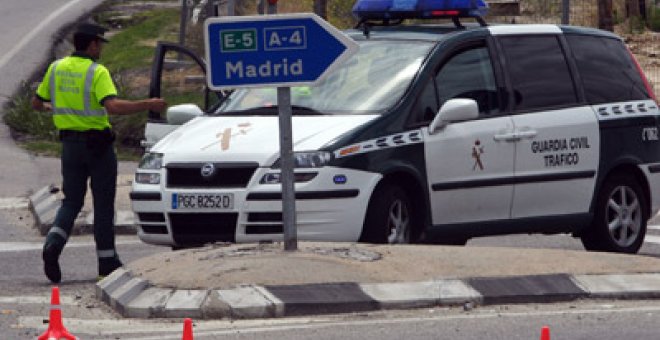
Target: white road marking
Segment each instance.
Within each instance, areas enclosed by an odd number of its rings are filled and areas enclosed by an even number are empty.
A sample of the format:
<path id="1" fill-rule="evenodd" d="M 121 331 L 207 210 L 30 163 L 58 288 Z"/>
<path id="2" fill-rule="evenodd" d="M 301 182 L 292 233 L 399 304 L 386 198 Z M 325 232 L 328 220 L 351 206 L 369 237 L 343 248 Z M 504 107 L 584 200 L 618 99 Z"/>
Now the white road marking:
<path id="1" fill-rule="evenodd" d="M 41 250 L 43 247 L 43 243 L 31 242 L 0 242 L 0 253 L 5 252 L 13 252 L 28 251 Z M 95 243 L 92 241 L 88 242 L 68 242 L 66 247 L 95 247 Z M 132 241 L 116 241 L 116 245 L 126 245 L 141 244 L 142 242 L 138 240 Z"/>
<path id="2" fill-rule="evenodd" d="M 649 235 L 647 234 L 644 241 L 646 243 L 660 244 L 660 236 Z"/>
<path id="3" fill-rule="evenodd" d="M 42 34 L 41 31 L 50 26 L 52 21 L 63 13 L 71 10 L 69 9 L 79 6 L 79 3 L 82 3 L 87 0 L 74 0 L 69 2 L 63 6 L 54 11 L 47 17 L 42 20 L 37 27 L 36 27 L 23 37 L 24 38 L 0 59 L 0 70 L 21 50 L 29 43 L 33 43 L 34 39 L 37 34 Z"/>
<path id="4" fill-rule="evenodd" d="M 644 240 L 645 243 L 660 244 L 660 236 L 657 236 L 648 232 L 651 232 L 660 231 L 660 225 L 648 225 L 647 228 L 647 233 Z"/>
<path id="5" fill-rule="evenodd" d="M 160 320 L 138 319 L 90 319 L 68 318 L 65 315 L 63 320 L 68 330 L 81 334 L 146 334 L 133 339 L 181 339 L 181 332 L 183 328 L 183 323 L 181 319 L 172 319 L 168 323 Z M 332 321 L 332 319 L 294 318 L 288 319 L 269 319 L 247 320 L 220 320 L 194 321 L 194 335 L 209 334 L 232 334 L 246 330 L 271 331 L 281 329 L 296 329 L 300 325 L 315 323 L 324 324 Z M 17 319 L 21 327 L 34 328 L 43 328 L 43 316 L 22 316 Z M 175 332 L 176 336 L 156 336 L 153 334 L 163 334 Z"/>
<path id="6" fill-rule="evenodd" d="M 6 305 L 7 304 L 32 304 L 49 305 L 51 301 L 51 296 L 0 296 L 0 304 Z M 60 296 L 60 305 L 74 305 L 74 298 L 67 296 Z"/>
<path id="7" fill-rule="evenodd" d="M 573 309 L 550 311 L 504 312 L 500 310 L 483 310 L 480 314 L 443 315 L 424 317 L 406 317 L 394 319 L 378 319 L 338 321 L 334 319 L 321 317 L 317 318 L 242 320 L 224 321 L 226 320 L 194 321 L 194 333 L 195 337 L 210 336 L 218 336 L 232 334 L 253 334 L 267 332 L 312 329 L 345 326 L 355 326 L 414 323 L 431 321 L 436 322 L 459 320 L 492 319 L 500 319 L 504 317 L 545 317 L 561 315 L 574 315 L 625 314 L 633 312 L 644 313 L 660 313 L 660 306 L 620 308 L 605 305 L 597 309 L 592 308 L 584 309 Z M 69 330 L 81 334 L 134 334 L 134 337 L 121 337 L 126 340 L 180 340 L 184 322 L 175 319 L 171 322 L 140 320 L 92 320 L 65 318 L 64 322 Z M 20 326 L 39 329 L 43 328 L 43 317 L 23 316 L 18 319 Z M 140 336 L 145 333 L 149 335 Z"/>
<path id="8" fill-rule="evenodd" d="M 655 230 L 660 231 L 660 225 L 648 225 L 647 228 L 649 230 Z"/>
<path id="9" fill-rule="evenodd" d="M 27 198 L 23 197 L 3 197 L 5 198 L 0 198 L 0 209 L 25 209 L 29 207 L 29 201 Z"/>

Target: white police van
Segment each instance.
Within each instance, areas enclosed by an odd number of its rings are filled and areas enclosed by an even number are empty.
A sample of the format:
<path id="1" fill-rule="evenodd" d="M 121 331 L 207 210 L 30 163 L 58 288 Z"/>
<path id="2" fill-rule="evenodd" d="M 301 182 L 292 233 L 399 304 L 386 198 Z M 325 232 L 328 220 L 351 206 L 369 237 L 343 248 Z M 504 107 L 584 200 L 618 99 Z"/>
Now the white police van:
<path id="1" fill-rule="evenodd" d="M 381 243 L 427 243 L 463 244 L 471 237 L 516 233 L 568 233 L 581 238 L 586 249 L 634 253 L 642 246 L 648 219 L 660 209 L 660 109 L 647 80 L 620 38 L 611 33 L 587 28 L 550 25 L 486 25 L 480 18 L 488 6 L 481 0 L 453 0 L 453 8 L 437 7 L 446 1 L 359 0 L 353 10 L 361 20 L 359 28 L 345 32 L 360 45 L 360 51 L 317 86 L 292 88 L 297 233 L 300 240 L 357 241 Z M 283 239 L 276 89 L 252 88 L 221 95 L 222 102 L 204 112 L 195 105 L 174 106 L 168 112 L 169 122 L 193 118 L 150 147 L 139 166 L 130 196 L 139 226 L 139 237 L 147 243 L 184 247 L 218 241 L 249 242 Z M 453 25 L 393 25 L 404 18 L 452 17 Z M 171 131 L 176 125 L 153 122 L 147 128 L 147 139 L 156 130 Z M 459 17 L 477 17 L 479 24 L 463 26 Z"/>

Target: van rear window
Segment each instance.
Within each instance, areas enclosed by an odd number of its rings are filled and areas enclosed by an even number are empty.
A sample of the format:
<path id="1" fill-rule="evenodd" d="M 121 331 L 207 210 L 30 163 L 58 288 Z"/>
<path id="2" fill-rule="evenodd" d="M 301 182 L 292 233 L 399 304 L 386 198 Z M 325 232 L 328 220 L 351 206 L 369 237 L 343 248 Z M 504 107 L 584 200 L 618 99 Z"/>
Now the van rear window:
<path id="1" fill-rule="evenodd" d="M 600 104 L 610 102 L 618 102 L 636 100 L 642 100 L 650 98 L 643 81 L 623 43 L 616 39 L 601 37 L 578 35 L 567 35 L 567 39 L 573 54 L 576 60 L 587 98 L 589 104 Z"/>

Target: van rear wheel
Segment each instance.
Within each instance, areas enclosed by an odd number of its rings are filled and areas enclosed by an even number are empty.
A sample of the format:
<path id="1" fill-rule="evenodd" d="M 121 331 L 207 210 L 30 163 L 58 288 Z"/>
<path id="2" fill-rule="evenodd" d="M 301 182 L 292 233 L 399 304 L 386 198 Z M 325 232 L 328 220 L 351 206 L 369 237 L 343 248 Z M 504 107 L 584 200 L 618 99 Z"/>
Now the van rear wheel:
<path id="1" fill-rule="evenodd" d="M 594 219 L 590 227 L 581 237 L 582 243 L 587 250 L 626 253 L 636 253 L 642 246 L 647 227 L 647 221 L 645 211 L 646 204 L 642 188 L 635 179 L 628 176 L 616 175 L 607 180 L 600 191 L 596 203 Z"/>
<path id="2" fill-rule="evenodd" d="M 360 241 L 363 242 L 385 244 L 400 244 L 411 243 L 411 231 L 413 219 L 412 206 L 411 202 L 406 191 L 397 185 L 386 183 L 378 186 L 372 195 L 367 211 Z"/>

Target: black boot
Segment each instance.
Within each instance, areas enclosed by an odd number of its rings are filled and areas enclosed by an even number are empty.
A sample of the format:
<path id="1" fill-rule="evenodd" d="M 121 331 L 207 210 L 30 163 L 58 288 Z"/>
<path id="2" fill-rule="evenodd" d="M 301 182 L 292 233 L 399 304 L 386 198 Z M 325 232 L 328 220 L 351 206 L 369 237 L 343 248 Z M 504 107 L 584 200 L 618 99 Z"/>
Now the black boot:
<path id="1" fill-rule="evenodd" d="M 104 278 L 115 270 L 123 266 L 122 262 L 121 262 L 117 256 L 107 258 L 100 258 L 98 262 L 99 278 Z"/>
<path id="2" fill-rule="evenodd" d="M 56 243 L 47 241 L 44 245 L 42 256 L 44 263 L 44 270 L 45 274 L 51 282 L 56 284 L 61 282 L 61 272 L 60 267 L 58 261 L 60 255 L 63 247 Z"/>

